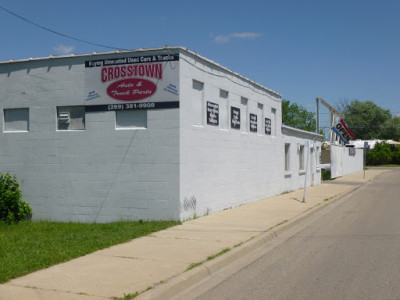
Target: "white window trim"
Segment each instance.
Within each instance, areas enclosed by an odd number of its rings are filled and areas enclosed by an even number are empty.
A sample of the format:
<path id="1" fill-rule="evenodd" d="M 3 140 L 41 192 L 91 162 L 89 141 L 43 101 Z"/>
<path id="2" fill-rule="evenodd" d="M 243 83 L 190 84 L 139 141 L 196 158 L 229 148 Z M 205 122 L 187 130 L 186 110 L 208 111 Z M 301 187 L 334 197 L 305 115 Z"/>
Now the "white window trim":
<path id="1" fill-rule="evenodd" d="M 56 132 L 85 132 L 86 130 L 86 114 L 85 107 L 82 105 L 72 105 L 68 106 L 64 105 L 62 106 L 57 106 L 56 109 Z M 59 129 L 59 113 L 58 109 L 61 108 L 61 109 L 65 107 L 65 108 L 72 107 L 83 107 L 84 111 L 84 124 L 83 122 L 84 128 L 82 129 Z"/>
<path id="2" fill-rule="evenodd" d="M 26 133 L 30 132 L 30 109 L 27 107 L 21 107 L 19 108 L 3 108 L 3 133 Z M 6 123 L 5 112 L 8 110 L 22 110 L 25 109 L 28 111 L 28 116 L 27 125 L 28 129 L 26 130 L 7 130 L 6 127 Z"/>

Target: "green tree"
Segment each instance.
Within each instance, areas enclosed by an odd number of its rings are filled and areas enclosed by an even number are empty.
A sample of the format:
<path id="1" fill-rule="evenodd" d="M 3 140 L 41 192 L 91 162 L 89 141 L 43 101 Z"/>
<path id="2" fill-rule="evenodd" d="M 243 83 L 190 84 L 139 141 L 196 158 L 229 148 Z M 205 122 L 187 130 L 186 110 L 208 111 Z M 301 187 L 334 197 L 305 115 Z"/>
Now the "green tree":
<path id="1" fill-rule="evenodd" d="M 358 100 L 353 100 L 350 104 L 346 105 L 343 112 L 346 122 L 349 128 L 354 134 L 356 139 L 361 139 L 366 140 L 383 138 L 383 131 L 385 127 L 386 122 L 389 122 L 392 118 L 390 110 L 386 110 L 378 106 L 371 101 L 362 102 Z"/>
<path id="2" fill-rule="evenodd" d="M 315 114 L 306 110 L 304 107 L 295 103 L 290 103 L 290 100 L 282 100 L 282 123 L 288 126 L 308 131 L 315 132 L 316 126 Z"/>
<path id="3" fill-rule="evenodd" d="M 400 139 L 400 117 L 399 116 L 395 117 L 394 117 L 389 120 L 385 121 L 381 128 L 380 137 L 382 139 L 390 139 L 399 141 Z"/>

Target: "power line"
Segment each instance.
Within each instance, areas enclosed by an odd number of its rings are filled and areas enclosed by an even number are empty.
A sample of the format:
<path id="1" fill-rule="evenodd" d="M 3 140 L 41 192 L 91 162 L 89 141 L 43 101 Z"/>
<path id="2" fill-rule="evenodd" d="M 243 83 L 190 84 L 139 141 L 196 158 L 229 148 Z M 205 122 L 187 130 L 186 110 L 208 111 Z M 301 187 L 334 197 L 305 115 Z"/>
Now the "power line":
<path id="1" fill-rule="evenodd" d="M 46 31 L 53 33 L 60 36 L 91 45 L 115 50 L 119 49 L 120 50 L 128 50 L 130 49 L 126 49 L 117 47 L 113 47 L 105 45 L 94 43 L 84 40 L 67 35 L 56 31 L 33 22 L 17 14 L 1 6 L 0 5 L 0 9 L 1 9 L 10 14 L 28 23 Z"/>

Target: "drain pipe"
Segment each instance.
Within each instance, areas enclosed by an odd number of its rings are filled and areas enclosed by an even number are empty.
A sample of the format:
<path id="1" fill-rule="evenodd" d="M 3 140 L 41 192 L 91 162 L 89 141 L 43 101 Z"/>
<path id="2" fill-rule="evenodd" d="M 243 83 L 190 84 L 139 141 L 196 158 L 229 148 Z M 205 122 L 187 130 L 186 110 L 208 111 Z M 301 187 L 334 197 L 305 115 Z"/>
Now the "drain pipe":
<path id="1" fill-rule="evenodd" d="M 306 168 L 305 173 L 304 185 L 303 196 L 303 201 L 301 202 L 305 203 L 306 190 L 307 182 L 308 173 L 309 165 L 308 167 L 309 163 L 310 149 L 311 149 L 310 145 L 310 141 L 308 141 L 306 142 L 307 150 L 307 156 L 305 168 Z"/>

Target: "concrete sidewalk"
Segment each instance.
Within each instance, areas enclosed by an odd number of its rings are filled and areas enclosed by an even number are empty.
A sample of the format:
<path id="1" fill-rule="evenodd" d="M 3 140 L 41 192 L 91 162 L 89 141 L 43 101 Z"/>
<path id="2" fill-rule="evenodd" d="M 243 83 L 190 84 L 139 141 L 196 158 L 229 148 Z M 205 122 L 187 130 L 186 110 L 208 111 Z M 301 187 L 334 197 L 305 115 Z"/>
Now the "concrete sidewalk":
<path id="1" fill-rule="evenodd" d="M 225 249 L 234 249 L 214 259 L 218 268 L 266 242 L 271 233 L 295 225 L 298 221 L 338 198 L 361 186 L 387 170 L 379 169 L 366 170 L 366 179 L 363 178 L 364 172 L 354 173 L 314 187 L 307 188 L 306 203 L 302 203 L 303 189 L 255 202 L 208 216 L 186 222 L 181 225 L 93 253 L 13 280 L 0 286 L 0 300 L 19 299 L 108 299 L 142 292 L 149 288 L 153 290 L 144 292 L 138 299 L 152 299 L 158 297 L 166 299 L 176 291 L 209 275 L 210 270 L 201 265 L 185 272 L 190 265 L 206 261 L 208 257 L 216 254 Z"/>

